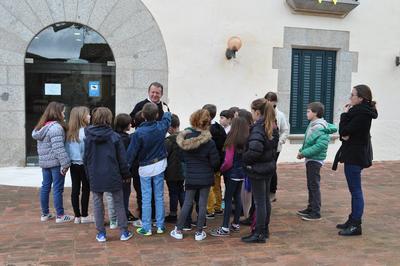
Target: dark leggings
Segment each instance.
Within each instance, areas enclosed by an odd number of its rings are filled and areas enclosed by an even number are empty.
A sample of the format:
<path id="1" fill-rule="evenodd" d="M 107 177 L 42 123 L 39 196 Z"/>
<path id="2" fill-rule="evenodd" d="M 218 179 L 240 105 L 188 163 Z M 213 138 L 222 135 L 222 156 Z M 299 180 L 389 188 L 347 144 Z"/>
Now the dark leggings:
<path id="1" fill-rule="evenodd" d="M 228 228 L 230 219 L 230 216 L 232 208 L 232 198 L 234 199 L 235 205 L 234 219 L 233 222 L 234 224 L 238 224 L 242 210 L 241 191 L 241 189 L 243 181 L 236 181 L 229 179 L 231 178 L 226 178 L 225 181 L 226 187 L 224 201 L 225 202 L 224 217 L 222 226 L 226 228 Z"/>
<path id="2" fill-rule="evenodd" d="M 270 183 L 271 177 L 268 177 L 264 179 L 251 179 L 252 191 L 255 205 L 256 219 L 256 223 L 255 234 L 268 234 L 268 226 L 270 221 L 271 209 L 271 205 L 269 197 L 270 189 Z"/>
<path id="3" fill-rule="evenodd" d="M 198 203 L 199 209 L 197 221 L 197 230 L 198 232 L 202 232 L 206 217 L 207 205 L 208 197 L 210 189 L 210 187 L 205 187 L 205 188 L 190 190 L 186 190 L 184 203 L 177 224 L 177 228 L 178 230 L 182 230 L 187 220 L 188 215 L 192 214 L 191 213 L 193 202 L 195 198 L 197 191 L 199 194 L 199 198 Z"/>
<path id="4" fill-rule="evenodd" d="M 276 168 L 271 179 L 270 188 L 270 193 L 276 193 L 277 189 L 277 168 Z M 280 152 L 278 152 L 276 153 L 275 162 L 277 162 L 279 157 Z"/>
<path id="5" fill-rule="evenodd" d="M 87 217 L 88 215 L 88 209 L 90 193 L 90 189 L 88 179 L 87 179 L 85 170 L 83 165 L 75 164 L 71 164 L 70 170 L 71 170 L 72 191 L 71 194 L 71 201 L 73 208 L 75 217 L 82 217 L 80 216 Z M 81 204 L 82 212 L 81 214 L 79 203 L 79 199 L 81 188 L 82 184 L 82 189 Z"/>

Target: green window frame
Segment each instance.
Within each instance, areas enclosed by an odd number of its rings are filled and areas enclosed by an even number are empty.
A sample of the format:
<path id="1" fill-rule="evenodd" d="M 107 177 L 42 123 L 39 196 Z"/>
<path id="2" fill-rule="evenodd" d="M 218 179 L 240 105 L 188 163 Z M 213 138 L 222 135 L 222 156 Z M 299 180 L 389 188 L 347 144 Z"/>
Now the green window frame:
<path id="1" fill-rule="evenodd" d="M 292 56 L 291 81 L 290 106 L 290 112 L 289 119 L 291 128 L 290 129 L 290 134 L 304 134 L 309 123 L 306 116 L 307 105 L 312 102 L 319 101 L 325 105 L 325 113 L 324 117 L 329 123 L 333 123 L 335 83 L 336 59 L 336 51 L 313 50 L 303 49 L 292 49 Z"/>

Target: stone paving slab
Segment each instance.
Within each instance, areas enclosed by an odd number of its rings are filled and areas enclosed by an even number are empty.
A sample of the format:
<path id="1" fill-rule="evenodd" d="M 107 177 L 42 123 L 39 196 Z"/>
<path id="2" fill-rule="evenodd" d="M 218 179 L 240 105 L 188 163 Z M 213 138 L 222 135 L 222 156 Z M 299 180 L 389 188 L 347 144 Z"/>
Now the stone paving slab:
<path id="1" fill-rule="evenodd" d="M 305 171 L 303 164 L 279 164 L 279 180 L 278 201 L 273 204 L 273 208 L 270 229 L 271 233 L 270 240 L 265 244 L 245 244 L 240 242 L 240 237 L 246 235 L 249 231 L 247 227 L 242 227 L 241 232 L 226 238 L 216 238 L 209 235 L 203 242 L 197 242 L 193 239 L 194 232 L 186 233 L 182 241 L 172 239 L 168 234 L 143 237 L 136 234 L 129 242 L 119 242 L 119 230 L 108 230 L 108 242 L 101 244 L 96 242 L 94 224 L 57 224 L 53 221 L 40 223 L 39 189 L 30 187 L 0 186 L 0 265 L 173 265 L 333 265 L 400 265 L 400 203 L 399 199 L 400 183 L 400 162 L 385 162 L 375 164 L 372 168 L 365 170 L 363 177 L 363 185 L 365 197 L 365 218 L 363 222 L 363 236 L 347 238 L 339 237 L 334 224 L 344 221 L 349 211 L 350 201 L 342 167 L 336 172 L 331 171 L 329 163 L 322 168 L 322 212 L 323 220 L 316 222 L 304 222 L 294 213 L 305 206 L 307 199 Z M 70 188 L 65 188 L 64 203 L 67 213 L 73 213 L 70 201 Z M 208 222 L 208 230 L 221 224 L 222 217 Z M 168 232 L 174 225 L 167 224 Z"/>

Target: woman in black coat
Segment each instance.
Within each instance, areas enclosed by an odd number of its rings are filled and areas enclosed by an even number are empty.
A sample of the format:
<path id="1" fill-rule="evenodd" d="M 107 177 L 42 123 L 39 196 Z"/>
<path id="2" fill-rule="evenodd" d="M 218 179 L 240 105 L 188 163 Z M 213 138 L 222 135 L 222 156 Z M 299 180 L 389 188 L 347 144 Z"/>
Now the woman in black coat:
<path id="1" fill-rule="evenodd" d="M 372 94 L 370 88 L 364 84 L 353 87 L 350 99 L 350 103 L 346 105 L 344 111 L 341 115 L 339 127 L 339 132 L 342 145 L 337 153 L 333 167 L 333 170 L 336 170 L 338 162 L 344 163 L 344 168 L 345 174 L 352 200 L 351 204 L 352 210 L 347 221 L 343 224 L 339 224 L 335 227 L 342 229 L 338 234 L 343 236 L 362 235 L 361 223 L 364 207 L 364 202 L 361 181 L 361 175 L 362 169 L 372 166 L 372 149 L 370 137 L 370 131 L 372 119 L 376 119 L 378 115 L 375 103 L 372 99 Z"/>
<path id="2" fill-rule="evenodd" d="M 255 123 L 251 128 L 246 151 L 243 155 L 243 161 L 245 165 L 245 171 L 251 182 L 253 196 L 255 204 L 256 214 L 256 225 L 255 232 L 248 236 L 242 238 L 242 241 L 248 243 L 265 243 L 267 238 L 269 238 L 269 223 L 271 211 L 271 205 L 269 197 L 270 185 L 271 179 L 276 167 L 275 155 L 279 140 L 279 136 L 276 124 L 275 113 L 272 104 L 266 103 L 265 99 L 256 99 L 251 106 L 252 112 Z"/>

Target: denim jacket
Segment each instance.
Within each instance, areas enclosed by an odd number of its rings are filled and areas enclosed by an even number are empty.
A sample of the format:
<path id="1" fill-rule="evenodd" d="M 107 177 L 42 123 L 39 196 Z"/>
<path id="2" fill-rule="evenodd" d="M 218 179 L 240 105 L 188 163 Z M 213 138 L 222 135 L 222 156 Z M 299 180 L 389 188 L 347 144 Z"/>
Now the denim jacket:
<path id="1" fill-rule="evenodd" d="M 143 122 L 131 136 L 131 141 L 127 151 L 128 161 L 131 166 L 136 157 L 139 161 L 139 166 L 144 166 L 153 164 L 162 160 L 166 158 L 167 154 L 164 142 L 167 131 L 170 126 L 171 120 L 171 112 L 165 112 L 163 116 L 161 121 Z"/>

